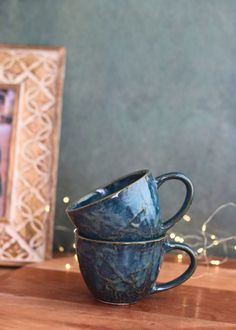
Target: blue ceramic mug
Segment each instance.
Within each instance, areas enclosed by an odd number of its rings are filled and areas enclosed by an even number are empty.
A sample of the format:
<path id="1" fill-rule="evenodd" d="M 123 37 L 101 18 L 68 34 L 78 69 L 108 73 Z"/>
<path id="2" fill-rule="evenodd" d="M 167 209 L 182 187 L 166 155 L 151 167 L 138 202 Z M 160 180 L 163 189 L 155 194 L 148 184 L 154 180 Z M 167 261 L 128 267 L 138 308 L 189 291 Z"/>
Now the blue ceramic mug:
<path id="1" fill-rule="evenodd" d="M 176 287 L 188 279 L 194 272 L 197 264 L 195 252 L 187 245 L 168 241 L 166 237 L 162 237 L 152 240 L 136 242 L 120 242 L 92 240 L 76 234 L 76 244 L 77 254 L 81 272 L 84 280 L 88 288 L 97 300 L 108 303 L 115 304 L 131 304 L 151 294 L 167 290 Z M 184 273 L 173 280 L 168 282 L 159 284 L 156 282 L 165 253 L 175 249 L 182 250 L 188 254 L 190 258 L 190 265 Z"/>
<path id="2" fill-rule="evenodd" d="M 78 229 L 80 234 L 88 238 L 97 239 L 121 241 L 136 241 L 155 238 L 160 236 L 165 235 L 166 231 L 179 221 L 188 210 L 191 204 L 193 196 L 193 186 L 189 178 L 180 173 L 176 172 L 164 174 L 158 177 L 154 178 L 149 170 L 141 170 L 122 177 L 107 185 L 99 188 L 95 191 L 83 197 L 79 200 L 69 205 L 66 211 L 73 223 Z M 183 204 L 178 212 L 168 220 L 163 221 L 161 217 L 160 206 L 158 192 L 159 187 L 168 180 L 177 180 L 183 182 L 186 188 L 186 195 Z"/>

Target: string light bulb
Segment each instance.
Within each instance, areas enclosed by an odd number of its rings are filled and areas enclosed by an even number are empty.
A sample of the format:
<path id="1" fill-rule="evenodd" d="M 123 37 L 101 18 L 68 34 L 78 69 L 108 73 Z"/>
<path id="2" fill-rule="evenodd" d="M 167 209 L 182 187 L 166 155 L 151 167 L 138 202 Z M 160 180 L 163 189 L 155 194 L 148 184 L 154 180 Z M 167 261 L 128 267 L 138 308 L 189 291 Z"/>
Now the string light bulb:
<path id="1" fill-rule="evenodd" d="M 46 205 L 45 207 L 45 211 L 48 212 L 50 211 L 50 205 Z"/>
<path id="2" fill-rule="evenodd" d="M 63 198 L 63 202 L 66 204 L 69 203 L 70 199 L 68 196 L 64 196 Z"/>
<path id="3" fill-rule="evenodd" d="M 220 260 L 211 260 L 210 263 L 212 265 L 216 265 L 214 266 L 220 265 Z"/>
<path id="4" fill-rule="evenodd" d="M 183 256 L 182 254 L 178 254 L 177 257 L 178 261 L 181 262 L 182 262 Z"/>
<path id="5" fill-rule="evenodd" d="M 64 252 L 64 248 L 61 244 L 58 248 L 59 252 L 63 253 Z"/>
<path id="6" fill-rule="evenodd" d="M 191 221 L 191 217 L 187 214 L 186 213 L 183 217 L 183 221 L 184 220 L 187 222 Z"/>
<path id="7" fill-rule="evenodd" d="M 171 239 L 174 239 L 176 235 L 174 234 L 176 233 L 171 233 L 170 236 Z"/>
<path id="8" fill-rule="evenodd" d="M 177 242 L 183 243 L 184 241 L 184 239 L 182 237 L 178 236 L 176 236 L 175 239 L 176 243 Z"/>
<path id="9" fill-rule="evenodd" d="M 65 266 L 66 270 L 70 270 L 71 269 L 71 265 L 69 263 L 65 264 Z"/>
<path id="10" fill-rule="evenodd" d="M 202 248 L 200 248 L 197 250 L 198 254 L 200 254 L 205 250 Z"/>
<path id="11" fill-rule="evenodd" d="M 213 234 L 210 236 L 212 240 L 215 240 L 216 238 L 217 237 Z"/>

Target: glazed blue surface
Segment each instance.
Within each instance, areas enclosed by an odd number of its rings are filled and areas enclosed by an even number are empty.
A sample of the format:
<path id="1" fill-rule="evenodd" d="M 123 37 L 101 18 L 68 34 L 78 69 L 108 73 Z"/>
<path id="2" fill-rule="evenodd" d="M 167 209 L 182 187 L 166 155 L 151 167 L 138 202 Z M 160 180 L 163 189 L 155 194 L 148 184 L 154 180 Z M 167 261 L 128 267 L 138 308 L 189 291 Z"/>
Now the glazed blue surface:
<path id="1" fill-rule="evenodd" d="M 132 243 L 123 242 L 109 242 L 92 240 L 76 235 L 76 242 L 77 254 L 81 272 L 88 288 L 95 297 L 95 298 L 104 302 L 119 304 L 128 304 L 133 303 L 147 295 L 172 288 L 180 284 L 189 278 L 193 273 L 196 267 L 196 259 L 194 251 L 189 247 L 183 244 L 175 243 L 169 243 L 165 237 L 158 240 Z M 191 261 L 190 265 L 184 273 L 174 280 L 163 284 L 157 284 L 156 282 L 165 253 L 176 248 L 184 251 L 189 254 Z"/>
<path id="2" fill-rule="evenodd" d="M 104 187 L 98 188 L 96 191 L 85 196 L 78 201 L 69 205 L 66 211 L 72 221 L 82 235 L 89 238 L 98 239 L 124 241 L 135 241 L 155 238 L 162 235 L 178 221 L 179 221 L 188 209 L 192 201 L 193 193 L 193 188 L 190 180 L 180 173 L 173 173 L 165 174 L 155 179 L 148 170 L 142 170 L 123 177 Z M 161 218 L 160 206 L 158 193 L 158 189 L 165 181 L 175 179 L 182 181 L 185 185 L 187 190 L 185 200 L 181 208 L 176 215 L 164 223 Z"/>

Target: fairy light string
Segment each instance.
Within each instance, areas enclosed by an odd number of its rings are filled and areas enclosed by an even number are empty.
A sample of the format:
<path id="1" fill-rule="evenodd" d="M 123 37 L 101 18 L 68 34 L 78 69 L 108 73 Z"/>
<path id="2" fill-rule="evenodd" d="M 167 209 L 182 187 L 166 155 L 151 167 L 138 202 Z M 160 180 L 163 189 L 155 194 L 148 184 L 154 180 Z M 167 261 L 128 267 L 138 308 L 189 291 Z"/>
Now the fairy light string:
<path id="1" fill-rule="evenodd" d="M 208 218 L 204 221 L 198 234 L 194 234 L 182 235 L 177 233 L 171 232 L 169 235 L 170 238 L 176 242 L 182 243 L 187 241 L 191 241 L 191 245 L 195 247 L 198 254 L 198 259 L 202 262 L 208 266 L 211 265 L 218 266 L 224 263 L 228 260 L 228 250 L 230 246 L 236 252 L 236 235 L 233 235 L 226 237 L 221 238 L 213 232 L 208 232 L 209 225 L 211 224 L 218 213 L 223 210 L 227 208 L 232 207 L 236 209 L 236 203 L 232 202 L 228 202 L 219 206 L 214 212 L 212 212 Z M 222 244 L 225 255 L 224 259 L 209 259 L 208 250 L 217 247 Z M 56 231 L 66 232 L 70 233 L 71 229 L 65 226 L 59 225 L 55 227 Z M 64 253 L 66 249 L 62 244 L 58 244 L 57 246 L 59 253 Z M 188 223 L 192 220 L 190 214 L 186 214 L 183 216 L 183 220 Z M 68 204 L 70 200 L 70 196 L 64 196 L 62 200 L 64 204 Z M 183 254 L 177 254 L 177 261 L 182 262 L 183 258 Z M 45 211 L 49 212 L 51 206 L 47 205 L 45 207 Z M 66 264 L 65 267 L 69 271 L 72 265 Z M 71 248 L 75 251 L 75 246 L 74 242 Z M 74 259 L 77 260 L 76 254 L 74 252 Z M 229 242 L 233 242 L 231 246 L 228 245 Z M 215 255 L 212 252 L 211 255 Z"/>
<path id="2" fill-rule="evenodd" d="M 197 247 L 198 259 L 201 260 L 203 259 L 203 263 L 210 265 L 218 266 L 224 263 L 228 260 L 228 252 L 229 246 L 235 250 L 236 250 L 236 246 L 235 243 L 236 239 L 236 235 L 232 235 L 227 237 L 219 238 L 214 233 L 208 232 L 208 227 L 213 221 L 216 216 L 220 211 L 230 207 L 236 208 L 236 203 L 231 202 L 220 205 L 204 222 L 201 227 L 200 235 L 187 235 L 183 237 L 185 241 L 189 239 L 195 240 L 195 246 Z M 208 250 L 220 245 L 224 246 L 223 247 L 225 257 L 222 259 L 213 259 L 209 260 Z M 176 233 L 171 233 L 169 237 L 178 237 Z M 232 246 L 225 244 L 232 241 Z M 209 243 L 209 239 L 212 241 Z M 212 252 L 211 255 L 215 255 Z"/>

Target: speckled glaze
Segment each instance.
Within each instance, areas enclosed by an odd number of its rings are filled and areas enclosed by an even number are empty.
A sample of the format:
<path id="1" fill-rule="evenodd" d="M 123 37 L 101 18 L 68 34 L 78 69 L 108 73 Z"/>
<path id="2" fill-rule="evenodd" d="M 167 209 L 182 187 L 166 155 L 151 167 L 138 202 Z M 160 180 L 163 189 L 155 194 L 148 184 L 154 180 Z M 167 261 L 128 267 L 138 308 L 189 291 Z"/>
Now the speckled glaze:
<path id="1" fill-rule="evenodd" d="M 180 284 L 188 279 L 193 273 L 196 267 L 196 258 L 195 253 L 191 248 L 184 244 L 170 242 L 164 237 L 154 240 L 139 242 L 112 242 L 93 240 L 82 237 L 76 234 L 76 242 L 77 254 L 81 272 L 85 282 L 88 288 L 97 300 L 108 303 L 117 304 L 129 304 L 134 303 L 140 299 L 151 294 L 170 289 Z M 160 284 L 156 282 L 165 253 L 174 249 L 185 251 L 190 257 L 190 264 L 187 270 L 181 275 L 175 279 L 169 282 Z"/>
<path id="2" fill-rule="evenodd" d="M 96 239 L 123 241 L 135 241 L 149 239 L 158 237 L 162 235 L 178 221 L 180 220 L 187 211 L 191 204 L 193 196 L 193 187 L 191 182 L 187 177 L 180 173 L 175 172 L 162 175 L 156 178 L 147 170 L 141 170 L 120 178 L 106 186 L 98 188 L 96 191 L 85 196 L 76 202 L 70 204 L 66 211 L 73 223 L 78 229 L 81 235 L 89 238 Z M 178 180 L 184 183 L 186 187 L 186 196 L 183 204 L 179 211 L 170 219 L 164 222 L 161 219 L 160 206 L 158 193 L 158 189 L 165 181 L 173 179 Z"/>

